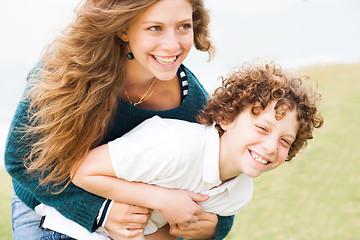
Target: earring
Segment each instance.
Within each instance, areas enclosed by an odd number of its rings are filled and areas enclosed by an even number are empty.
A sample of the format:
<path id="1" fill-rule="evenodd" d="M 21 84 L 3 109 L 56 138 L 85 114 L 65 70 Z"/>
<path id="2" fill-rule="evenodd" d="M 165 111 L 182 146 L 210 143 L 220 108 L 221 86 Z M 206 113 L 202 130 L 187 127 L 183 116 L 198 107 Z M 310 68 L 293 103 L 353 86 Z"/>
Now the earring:
<path id="1" fill-rule="evenodd" d="M 127 46 L 129 53 L 127 53 L 127 56 L 128 60 L 133 60 L 135 58 L 132 52 L 131 52 L 129 44 L 127 44 Z"/>
<path id="2" fill-rule="evenodd" d="M 133 60 L 134 58 L 134 56 L 132 52 L 130 52 L 127 54 L 127 58 L 130 60 Z"/>

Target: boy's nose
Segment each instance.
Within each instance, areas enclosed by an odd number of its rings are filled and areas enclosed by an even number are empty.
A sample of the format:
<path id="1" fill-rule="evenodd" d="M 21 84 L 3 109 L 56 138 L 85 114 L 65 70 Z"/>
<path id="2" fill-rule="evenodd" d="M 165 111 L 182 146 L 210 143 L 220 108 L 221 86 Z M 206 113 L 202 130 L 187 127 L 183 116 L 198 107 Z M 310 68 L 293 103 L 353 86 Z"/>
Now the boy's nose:
<path id="1" fill-rule="evenodd" d="M 274 139 L 270 137 L 268 138 L 267 139 L 263 141 L 262 146 L 264 150 L 265 150 L 267 154 L 275 154 L 277 149 L 277 141 Z"/>

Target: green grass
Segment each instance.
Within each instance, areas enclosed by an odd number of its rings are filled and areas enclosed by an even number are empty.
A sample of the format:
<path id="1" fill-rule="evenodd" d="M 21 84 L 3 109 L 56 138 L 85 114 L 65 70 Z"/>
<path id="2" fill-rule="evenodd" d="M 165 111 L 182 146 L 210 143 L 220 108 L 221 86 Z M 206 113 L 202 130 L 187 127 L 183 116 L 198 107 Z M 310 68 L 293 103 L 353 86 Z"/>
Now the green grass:
<path id="1" fill-rule="evenodd" d="M 360 142 L 360 129 L 358 125 L 360 113 L 360 64 L 355 65 L 348 65 L 317 67 L 301 70 L 319 83 L 319 89 L 322 94 L 321 109 L 325 119 L 325 124 L 321 129 L 315 130 L 314 139 L 309 142 L 309 146 L 290 163 L 286 163 L 281 167 L 254 180 L 255 188 L 253 200 L 243 211 L 237 214 L 234 226 L 226 240 L 339 240 L 351 240 L 360 238 Z M 11 185 L 9 177 L 4 170 L 0 170 L 0 213 L 0 240 L 11 239 L 11 214 L 10 197 Z"/>
<path id="2" fill-rule="evenodd" d="M 360 239 L 360 150 L 360 130 L 359 126 L 360 106 L 360 64 L 354 65 L 328 66 L 303 69 L 302 71 L 318 82 L 319 90 L 322 94 L 321 107 L 325 120 L 324 127 L 315 130 L 314 139 L 310 141 L 308 147 L 290 163 L 286 163 L 281 167 L 254 180 L 254 196 L 252 202 L 241 212 L 237 215 L 232 231 L 227 240 L 239 239 L 246 240 L 270 239 L 283 240 L 347 240 Z"/>
<path id="3" fill-rule="evenodd" d="M 0 183 L 1 181 L 0 188 L 0 240 L 8 240 L 12 239 L 11 220 L 11 194 L 12 184 L 9 176 L 5 170 L 1 168 L 0 173 Z"/>

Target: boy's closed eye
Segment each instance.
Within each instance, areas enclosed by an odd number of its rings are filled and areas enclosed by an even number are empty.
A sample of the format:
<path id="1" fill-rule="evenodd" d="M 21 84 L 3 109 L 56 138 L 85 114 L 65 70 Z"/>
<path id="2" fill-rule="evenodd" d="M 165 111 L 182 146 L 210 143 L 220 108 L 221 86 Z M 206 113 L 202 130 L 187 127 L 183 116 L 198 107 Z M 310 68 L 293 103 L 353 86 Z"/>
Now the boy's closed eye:
<path id="1" fill-rule="evenodd" d="M 292 141 L 288 140 L 289 139 L 282 138 L 281 141 L 284 145 L 285 147 L 290 148 L 291 144 L 292 146 Z"/>
<path id="2" fill-rule="evenodd" d="M 265 134 L 269 133 L 269 129 L 265 126 L 261 125 L 256 125 L 256 129 L 259 130 L 257 131 L 263 134 Z"/>
<path id="3" fill-rule="evenodd" d="M 257 131 L 261 134 L 268 134 L 270 133 L 270 129 L 264 125 L 256 125 L 256 127 Z M 290 148 L 291 144 L 292 146 L 293 141 L 289 139 L 285 138 L 280 138 L 281 142 L 285 147 Z"/>

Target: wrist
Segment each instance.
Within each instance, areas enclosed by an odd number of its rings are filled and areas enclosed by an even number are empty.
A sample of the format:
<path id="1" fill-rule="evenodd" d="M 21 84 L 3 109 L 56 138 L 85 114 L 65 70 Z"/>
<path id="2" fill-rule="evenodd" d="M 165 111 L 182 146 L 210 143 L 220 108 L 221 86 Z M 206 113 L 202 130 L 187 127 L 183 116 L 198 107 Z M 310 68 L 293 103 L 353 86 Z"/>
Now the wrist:
<path id="1" fill-rule="evenodd" d="M 104 227 L 108 218 L 111 208 L 114 202 L 113 200 L 108 199 L 103 203 L 102 207 L 99 212 L 97 219 L 96 218 L 97 223 L 97 227 Z"/>
<path id="2" fill-rule="evenodd" d="M 168 190 L 170 189 L 161 188 L 163 187 L 158 187 L 156 190 L 155 195 L 154 193 L 153 198 L 151 201 L 153 205 L 151 208 L 152 209 L 157 210 L 160 212 L 161 212 L 165 209 L 168 204 L 170 200 L 171 191 Z"/>

